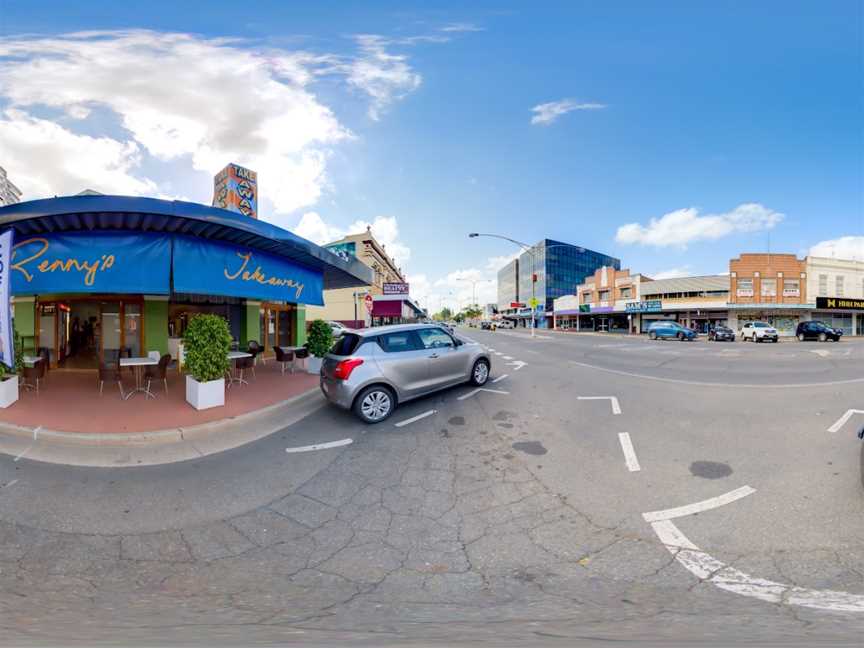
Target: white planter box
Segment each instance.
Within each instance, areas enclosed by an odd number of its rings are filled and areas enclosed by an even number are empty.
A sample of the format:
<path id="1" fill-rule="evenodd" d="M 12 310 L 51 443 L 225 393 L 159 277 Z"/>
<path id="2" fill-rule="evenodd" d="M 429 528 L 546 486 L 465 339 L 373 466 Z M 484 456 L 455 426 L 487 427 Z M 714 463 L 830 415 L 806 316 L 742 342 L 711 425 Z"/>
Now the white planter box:
<path id="1" fill-rule="evenodd" d="M 225 382 L 223 378 L 206 382 L 198 382 L 192 376 L 186 375 L 186 399 L 195 409 L 202 410 L 225 405 Z"/>
<path id="2" fill-rule="evenodd" d="M 320 373 L 322 363 L 322 359 L 311 355 L 306 359 L 306 364 L 307 372 L 310 374 L 316 375 Z"/>
<path id="3" fill-rule="evenodd" d="M 19 399 L 19 380 L 17 376 L 16 376 L 0 382 L 0 408 L 7 408 Z"/>

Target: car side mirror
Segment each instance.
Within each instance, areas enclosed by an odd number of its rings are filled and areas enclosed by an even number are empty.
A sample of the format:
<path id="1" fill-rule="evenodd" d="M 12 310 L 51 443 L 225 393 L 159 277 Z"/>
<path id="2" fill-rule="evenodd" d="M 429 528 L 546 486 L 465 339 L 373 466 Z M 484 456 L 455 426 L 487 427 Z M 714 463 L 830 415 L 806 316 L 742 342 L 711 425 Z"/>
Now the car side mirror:
<path id="1" fill-rule="evenodd" d="M 458 339 L 454 339 L 455 346 L 458 347 L 463 345 L 465 343 Z"/>

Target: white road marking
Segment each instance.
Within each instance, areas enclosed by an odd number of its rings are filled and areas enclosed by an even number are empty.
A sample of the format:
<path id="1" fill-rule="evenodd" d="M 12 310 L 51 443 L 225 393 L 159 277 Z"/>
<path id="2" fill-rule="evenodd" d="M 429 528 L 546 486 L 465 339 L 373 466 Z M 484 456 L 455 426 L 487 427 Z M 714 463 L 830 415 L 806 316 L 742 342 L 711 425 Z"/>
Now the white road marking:
<path id="1" fill-rule="evenodd" d="M 570 360 L 570 364 L 577 366 L 633 378 L 693 386 L 706 387 L 729 387 L 753 389 L 778 388 L 784 389 L 795 388 L 807 388 L 864 383 L 864 378 L 851 379 L 836 381 L 830 381 L 818 383 L 803 383 L 781 384 L 760 383 L 756 384 L 738 383 L 729 383 L 694 381 L 654 376 L 622 371 Z"/>
<path id="2" fill-rule="evenodd" d="M 513 357 L 505 355 L 503 358 L 505 360 L 513 360 Z"/>
<path id="3" fill-rule="evenodd" d="M 516 360 L 515 360 L 515 361 L 507 363 L 507 366 L 512 366 L 514 367 L 514 371 L 517 371 L 528 364 L 522 361 Z"/>
<path id="4" fill-rule="evenodd" d="M 810 352 L 814 354 L 818 355 L 821 357 L 827 357 L 831 355 L 831 352 L 826 350 L 819 350 L 811 349 Z"/>
<path id="5" fill-rule="evenodd" d="M 0 485 L 0 489 L 5 488 L 11 487 L 19 481 L 18 479 L 14 479 L 9 482 L 1 486 Z"/>
<path id="6" fill-rule="evenodd" d="M 286 453 L 299 453 L 320 450 L 350 445 L 354 441 L 350 438 L 346 438 L 338 441 L 310 445 L 306 446 L 294 447 L 285 449 Z"/>
<path id="7" fill-rule="evenodd" d="M 662 542 L 678 562 L 699 579 L 710 583 L 723 590 L 777 604 L 792 605 L 825 610 L 853 612 L 864 612 L 864 596 L 840 591 L 808 589 L 784 584 L 751 576 L 727 565 L 697 547 L 668 519 L 661 519 L 651 523 L 652 528 Z"/>
<path id="8" fill-rule="evenodd" d="M 33 435 L 34 441 L 37 439 L 39 431 L 42 430 L 42 426 L 37 426 L 33 431 Z"/>
<path id="9" fill-rule="evenodd" d="M 543 340 L 553 339 L 549 336 L 541 335 L 536 335 L 536 338 L 539 339 L 545 339 Z"/>
<path id="10" fill-rule="evenodd" d="M 487 392 L 499 394 L 508 395 L 510 392 L 500 390 L 496 390 L 483 388 L 478 388 L 468 393 L 458 397 L 457 400 L 461 401 L 474 396 L 478 393 L 483 392 Z"/>
<path id="11" fill-rule="evenodd" d="M 33 445 L 32 443 L 31 445 L 26 448 L 12 460 L 15 462 L 17 462 L 23 457 L 32 449 Z"/>
<path id="12" fill-rule="evenodd" d="M 625 462 L 629 471 L 631 472 L 640 471 L 641 469 L 632 444 L 629 433 L 619 433 L 619 439 L 625 458 Z"/>
<path id="13" fill-rule="evenodd" d="M 498 351 L 494 352 L 496 356 L 501 356 L 504 355 L 500 352 L 496 352 Z"/>
<path id="14" fill-rule="evenodd" d="M 579 396 L 577 400 L 610 400 L 612 409 L 613 415 L 621 415 L 621 409 L 617 397 L 613 396 Z"/>
<path id="15" fill-rule="evenodd" d="M 435 414 L 438 410 L 432 409 L 410 418 L 399 422 L 394 425 L 397 427 L 402 427 L 409 424 Z"/>
<path id="16" fill-rule="evenodd" d="M 848 421 L 852 416 L 854 414 L 864 414 L 864 410 L 853 409 L 849 409 L 846 413 L 841 416 L 835 423 L 828 428 L 827 432 L 835 433 L 841 429 Z"/>
<path id="17" fill-rule="evenodd" d="M 491 381 L 494 384 L 508 377 L 508 374 L 504 374 L 500 376 Z"/>
<path id="18" fill-rule="evenodd" d="M 691 504 L 675 508 L 644 513 L 643 518 L 650 523 L 663 520 L 667 520 L 703 512 L 709 510 L 731 503 L 756 492 L 753 488 L 747 485 L 719 496 Z"/>

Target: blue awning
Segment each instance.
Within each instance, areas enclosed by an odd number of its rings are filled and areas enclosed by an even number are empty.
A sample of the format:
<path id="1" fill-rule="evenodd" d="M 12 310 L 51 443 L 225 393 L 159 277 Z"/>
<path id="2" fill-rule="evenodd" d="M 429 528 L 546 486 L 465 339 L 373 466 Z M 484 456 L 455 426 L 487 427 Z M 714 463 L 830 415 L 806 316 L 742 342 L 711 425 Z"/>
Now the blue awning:
<path id="1" fill-rule="evenodd" d="M 347 259 L 275 225 L 218 208 L 187 202 L 123 196 L 87 195 L 27 201 L 0 208 L 0 228 L 13 227 L 17 238 L 52 233 L 99 231 L 108 232 L 126 231 L 180 234 L 229 243 L 270 253 L 323 273 L 325 289 L 343 288 L 370 285 L 374 279 L 372 270 L 356 258 Z"/>

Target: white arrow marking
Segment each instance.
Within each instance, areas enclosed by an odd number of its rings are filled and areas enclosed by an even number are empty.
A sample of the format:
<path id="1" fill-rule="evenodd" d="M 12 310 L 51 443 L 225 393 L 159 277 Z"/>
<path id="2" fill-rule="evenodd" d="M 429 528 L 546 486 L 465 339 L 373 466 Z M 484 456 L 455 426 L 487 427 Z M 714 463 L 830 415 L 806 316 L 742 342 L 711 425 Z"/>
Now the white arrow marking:
<path id="1" fill-rule="evenodd" d="M 353 443 L 351 437 L 337 441 L 324 443 L 298 447 L 286 448 L 286 453 L 299 453 L 320 450 L 344 446 Z"/>
<path id="2" fill-rule="evenodd" d="M 667 520 L 703 512 L 709 510 L 725 505 L 747 496 L 755 492 L 755 489 L 749 486 L 744 486 L 719 496 L 691 504 L 675 508 L 644 513 L 643 518 L 649 523 L 663 520 Z"/>
<path id="3" fill-rule="evenodd" d="M 402 427 L 409 424 L 435 414 L 438 410 L 433 409 L 418 415 L 405 420 L 399 422 L 394 425 L 397 427 Z"/>
<path id="4" fill-rule="evenodd" d="M 508 377 L 508 374 L 504 374 L 500 376 L 491 381 L 494 384 Z"/>
<path id="5" fill-rule="evenodd" d="M 497 356 L 501 356 L 504 355 L 500 352 L 497 352 L 496 350 L 495 355 Z"/>
<path id="6" fill-rule="evenodd" d="M 749 575 L 725 564 L 703 551 L 689 540 L 668 517 L 649 522 L 659 539 L 681 565 L 701 580 L 708 582 L 723 590 L 773 603 L 836 611 L 864 612 L 864 596 L 840 591 L 807 589 L 783 584 Z M 720 500 L 743 489 L 692 506 L 704 506 L 710 502 L 713 508 L 740 498 L 736 497 L 725 501 Z M 646 518 L 663 513 L 659 512 L 642 514 Z M 684 510 L 689 507 L 681 507 L 677 509 L 671 509 L 664 513 Z"/>
<path id="7" fill-rule="evenodd" d="M 828 428 L 828 432 L 834 433 L 838 431 L 846 424 L 853 414 L 864 414 L 864 410 L 854 409 L 849 409 L 846 413 L 839 418 L 833 425 Z"/>
<path id="8" fill-rule="evenodd" d="M 475 395 L 480 392 L 486 392 L 506 395 L 510 392 L 499 390 L 490 389 L 482 388 L 478 388 L 470 392 L 459 397 L 457 400 L 464 400 Z"/>
<path id="9" fill-rule="evenodd" d="M 503 358 L 505 360 L 512 360 L 514 359 L 510 356 L 504 355 Z"/>
<path id="10" fill-rule="evenodd" d="M 630 472 L 640 471 L 641 469 L 632 444 L 629 433 L 619 433 L 619 439 L 625 458 L 625 462 Z"/>
<path id="11" fill-rule="evenodd" d="M 577 400 L 610 400 L 612 409 L 613 415 L 621 415 L 621 409 L 617 397 L 613 396 L 579 396 Z"/>
<path id="12" fill-rule="evenodd" d="M 512 362 L 507 363 L 507 366 L 512 366 L 514 367 L 514 371 L 517 371 L 523 367 L 526 366 L 527 363 L 517 360 Z"/>

